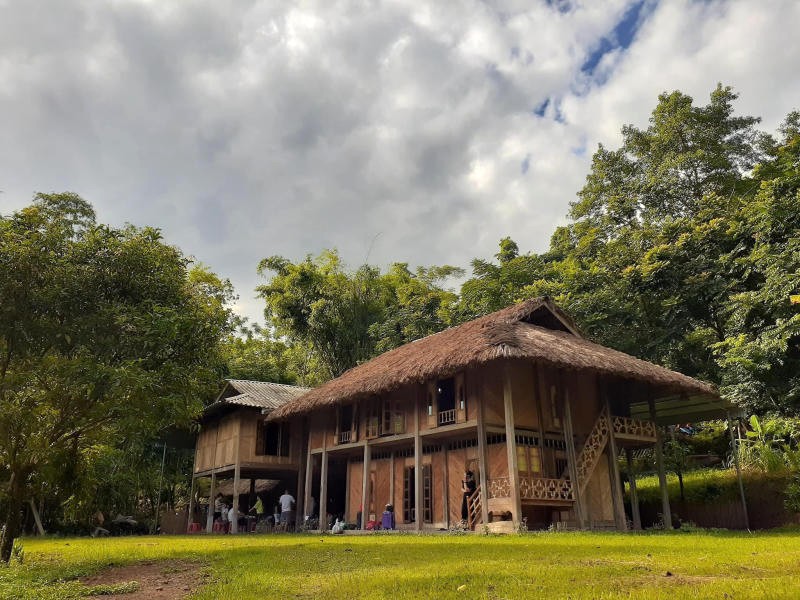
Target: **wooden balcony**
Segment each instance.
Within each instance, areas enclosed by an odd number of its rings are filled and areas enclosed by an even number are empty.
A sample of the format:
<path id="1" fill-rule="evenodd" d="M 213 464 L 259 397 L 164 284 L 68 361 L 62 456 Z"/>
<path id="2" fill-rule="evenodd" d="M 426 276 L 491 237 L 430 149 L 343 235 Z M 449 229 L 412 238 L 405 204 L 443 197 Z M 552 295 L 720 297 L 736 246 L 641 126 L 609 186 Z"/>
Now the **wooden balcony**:
<path id="1" fill-rule="evenodd" d="M 454 408 L 450 410 L 441 411 L 439 412 L 438 425 L 446 425 L 455 423 L 456 419 L 456 412 Z"/>
<path id="2" fill-rule="evenodd" d="M 349 443 L 350 442 L 352 437 L 352 433 L 351 430 L 340 431 L 339 436 L 338 443 L 341 444 Z"/>

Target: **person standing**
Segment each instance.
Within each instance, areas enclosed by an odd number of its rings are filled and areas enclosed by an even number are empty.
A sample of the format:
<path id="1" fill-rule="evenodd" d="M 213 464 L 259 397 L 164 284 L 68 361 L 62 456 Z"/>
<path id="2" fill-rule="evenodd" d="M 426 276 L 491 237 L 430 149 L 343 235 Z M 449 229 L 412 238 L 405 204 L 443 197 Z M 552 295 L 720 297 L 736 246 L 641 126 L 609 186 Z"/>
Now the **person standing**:
<path id="1" fill-rule="evenodd" d="M 290 494 L 287 488 L 279 499 L 279 502 L 281 510 L 281 524 L 286 526 L 287 530 L 294 521 L 294 509 L 295 501 L 294 497 Z"/>

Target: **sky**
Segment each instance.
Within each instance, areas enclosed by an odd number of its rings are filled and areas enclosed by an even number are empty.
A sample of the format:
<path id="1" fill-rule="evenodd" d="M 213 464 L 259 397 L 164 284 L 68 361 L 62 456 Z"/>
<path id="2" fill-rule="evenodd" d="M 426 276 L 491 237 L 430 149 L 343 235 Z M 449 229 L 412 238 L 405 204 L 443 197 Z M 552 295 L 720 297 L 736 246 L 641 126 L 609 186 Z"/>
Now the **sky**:
<path id="1" fill-rule="evenodd" d="M 800 3 L 795 0 L 742 1 L 634 0 L 379 1 L 139 0 L 0 0 L 0 215 L 28 205 L 36 192 L 74 191 L 93 204 L 102 223 L 158 226 L 167 240 L 233 283 L 239 295 L 236 311 L 261 322 L 264 302 L 255 297 L 259 259 L 277 254 L 296 260 L 335 247 L 349 266 L 406 262 L 415 265 L 449 264 L 468 268 L 472 258 L 492 259 L 501 238 L 511 236 L 524 252 L 546 250 L 554 228 L 565 223 L 570 203 L 581 188 L 598 144 L 617 148 L 623 124 L 644 127 L 660 93 L 678 89 L 704 104 L 719 81 L 740 94 L 737 112 L 763 117 L 761 129 L 773 133 L 788 112 L 800 108 Z"/>

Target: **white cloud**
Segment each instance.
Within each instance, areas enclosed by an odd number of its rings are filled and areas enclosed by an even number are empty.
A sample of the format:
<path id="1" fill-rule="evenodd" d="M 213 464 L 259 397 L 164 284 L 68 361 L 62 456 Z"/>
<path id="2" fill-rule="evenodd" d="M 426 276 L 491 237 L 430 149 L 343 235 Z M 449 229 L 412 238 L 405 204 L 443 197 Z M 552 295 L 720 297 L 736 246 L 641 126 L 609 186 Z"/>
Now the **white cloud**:
<path id="1" fill-rule="evenodd" d="M 259 318 L 261 303 L 253 298 L 256 264 L 264 255 L 283 254 L 295 259 L 336 245 L 350 264 L 359 264 L 371 249 L 370 261 L 467 265 L 471 257 L 491 257 L 501 236 L 512 235 L 523 249 L 543 250 L 583 181 L 596 143 L 616 144 L 622 123 L 644 125 L 660 91 L 680 89 L 703 101 L 719 80 L 741 92 L 740 111 L 765 116 L 764 126 L 771 130 L 795 104 L 800 85 L 794 74 L 800 51 L 792 26 L 800 20 L 795 2 L 770 3 L 770 10 L 755 10 L 751 2 L 646 2 L 641 27 L 629 48 L 612 50 L 602 57 L 591 77 L 580 68 L 631 7 L 633 1 L 578 2 L 566 13 L 530 0 L 435 2 L 410 1 L 280 3 L 242 0 L 169 3 L 148 1 L 33 0 L 0 4 L 0 113 L 5 117 L 0 133 L 0 213 L 25 205 L 34 191 L 73 190 L 94 203 L 102 220 L 163 227 L 167 239 L 235 281 L 243 314 Z M 533 112 L 549 100 L 541 116 Z"/>

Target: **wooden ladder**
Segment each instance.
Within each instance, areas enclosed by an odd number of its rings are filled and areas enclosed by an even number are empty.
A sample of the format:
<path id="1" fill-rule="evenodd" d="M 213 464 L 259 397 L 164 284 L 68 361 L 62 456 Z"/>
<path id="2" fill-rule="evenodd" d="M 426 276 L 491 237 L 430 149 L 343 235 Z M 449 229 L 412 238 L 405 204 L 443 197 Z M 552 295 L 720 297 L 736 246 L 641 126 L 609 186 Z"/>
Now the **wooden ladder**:
<path id="1" fill-rule="evenodd" d="M 467 501 L 468 527 L 470 530 L 474 530 L 476 525 L 482 522 L 482 515 L 481 490 L 480 485 L 477 485 L 475 491 L 468 497 Z"/>

